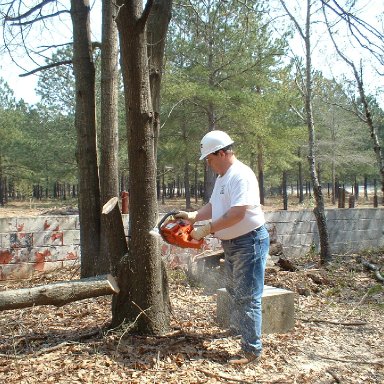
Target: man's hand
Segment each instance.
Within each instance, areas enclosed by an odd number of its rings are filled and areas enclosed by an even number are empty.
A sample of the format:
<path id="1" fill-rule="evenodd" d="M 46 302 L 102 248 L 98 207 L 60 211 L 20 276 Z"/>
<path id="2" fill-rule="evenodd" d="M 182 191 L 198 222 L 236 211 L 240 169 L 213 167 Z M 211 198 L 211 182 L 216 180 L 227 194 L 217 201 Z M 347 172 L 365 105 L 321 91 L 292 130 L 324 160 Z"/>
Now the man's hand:
<path id="1" fill-rule="evenodd" d="M 173 216 L 176 218 L 178 218 L 187 220 L 192 224 L 194 224 L 196 221 L 197 211 L 189 212 L 184 211 L 180 211 Z"/>
<path id="2" fill-rule="evenodd" d="M 211 233 L 211 223 L 209 223 L 204 225 L 193 229 L 190 234 L 191 234 L 191 237 L 196 240 L 199 240 L 205 237 Z"/>

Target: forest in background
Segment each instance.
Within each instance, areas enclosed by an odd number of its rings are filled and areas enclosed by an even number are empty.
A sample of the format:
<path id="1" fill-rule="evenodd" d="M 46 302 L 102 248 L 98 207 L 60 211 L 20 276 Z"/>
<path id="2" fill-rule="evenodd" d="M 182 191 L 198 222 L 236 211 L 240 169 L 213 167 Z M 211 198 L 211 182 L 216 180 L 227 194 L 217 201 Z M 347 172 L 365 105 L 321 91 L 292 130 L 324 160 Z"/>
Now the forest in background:
<path id="1" fill-rule="evenodd" d="M 282 184 L 297 186 L 300 181 L 305 187 L 310 179 L 307 163 L 308 145 L 306 125 L 302 118 L 303 108 L 298 76 L 304 70 L 302 62 L 289 51 L 289 41 L 292 37 L 292 30 L 288 28 L 278 34 L 274 33 L 281 26 L 266 19 L 264 11 L 242 13 L 238 3 L 213 11 L 196 2 L 199 12 L 187 7 L 175 7 L 168 32 L 162 90 L 161 128 L 158 152 L 158 196 L 172 197 L 172 190 L 175 186 L 201 195 L 201 184 L 204 177 L 204 165 L 198 160 L 200 138 L 210 129 L 223 129 L 233 137 L 238 157 L 252 167 L 258 175 L 263 172 L 263 189 L 267 195 L 281 191 Z M 36 92 L 42 99 L 37 105 L 28 105 L 22 100 L 16 100 L 12 90 L 4 80 L 0 80 L 0 205 L 10 199 L 47 198 L 65 198 L 76 195 L 77 185 L 74 77 L 70 63 L 41 71 Z M 322 72 L 316 70 L 313 75 L 313 103 L 316 133 L 316 154 L 319 179 L 325 186 L 373 184 L 380 177 L 368 128 L 359 115 L 359 100 L 350 81 L 341 82 L 325 77 Z M 120 190 L 127 189 L 129 175 L 127 161 L 128 155 L 125 129 L 119 129 L 119 160 Z M 384 142 L 384 112 L 371 94 L 369 104 L 380 142 Z M 70 61 L 73 49 L 69 45 L 58 49 L 46 63 Z M 124 127 L 124 96 L 122 86 L 119 93 L 120 126 Z M 100 68 L 100 52 L 96 47 L 94 54 L 96 68 Z"/>

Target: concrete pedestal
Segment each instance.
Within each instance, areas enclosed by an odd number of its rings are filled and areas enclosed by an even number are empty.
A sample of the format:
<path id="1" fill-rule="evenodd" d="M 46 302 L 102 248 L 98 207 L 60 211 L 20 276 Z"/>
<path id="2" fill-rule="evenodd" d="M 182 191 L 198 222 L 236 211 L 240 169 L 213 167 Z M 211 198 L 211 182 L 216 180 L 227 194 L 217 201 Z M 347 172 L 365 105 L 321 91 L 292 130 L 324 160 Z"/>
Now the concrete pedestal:
<path id="1" fill-rule="evenodd" d="M 262 300 L 262 314 L 263 318 L 262 323 L 262 334 L 281 333 L 286 333 L 294 327 L 294 293 L 287 290 L 270 286 L 264 286 L 264 290 Z M 217 323 L 224 328 L 228 328 L 231 309 L 231 298 L 224 287 L 217 290 Z"/>

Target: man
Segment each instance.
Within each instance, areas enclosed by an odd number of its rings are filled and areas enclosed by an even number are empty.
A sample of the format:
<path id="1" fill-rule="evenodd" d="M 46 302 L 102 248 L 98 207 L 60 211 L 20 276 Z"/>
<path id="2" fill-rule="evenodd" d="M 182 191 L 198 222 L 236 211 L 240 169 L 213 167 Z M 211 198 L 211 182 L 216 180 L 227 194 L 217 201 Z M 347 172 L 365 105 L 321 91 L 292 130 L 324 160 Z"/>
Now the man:
<path id="1" fill-rule="evenodd" d="M 193 222 L 211 219 L 209 223 L 195 229 L 191 232 L 191 236 L 198 240 L 210 234 L 220 239 L 225 255 L 226 288 L 233 301 L 230 323 L 230 330 L 242 336 L 241 344 L 242 354 L 228 362 L 232 364 L 246 364 L 257 359 L 262 353 L 261 330 L 262 315 L 261 306 L 261 299 L 263 291 L 266 260 L 269 250 L 269 235 L 265 225 L 265 220 L 260 201 L 260 196 L 257 178 L 251 169 L 236 158 L 233 149 L 233 140 L 223 131 L 214 130 L 206 134 L 201 141 L 201 160 L 205 159 L 212 170 L 218 174 L 210 201 L 196 212 L 188 212 L 180 211 L 176 216 Z"/>

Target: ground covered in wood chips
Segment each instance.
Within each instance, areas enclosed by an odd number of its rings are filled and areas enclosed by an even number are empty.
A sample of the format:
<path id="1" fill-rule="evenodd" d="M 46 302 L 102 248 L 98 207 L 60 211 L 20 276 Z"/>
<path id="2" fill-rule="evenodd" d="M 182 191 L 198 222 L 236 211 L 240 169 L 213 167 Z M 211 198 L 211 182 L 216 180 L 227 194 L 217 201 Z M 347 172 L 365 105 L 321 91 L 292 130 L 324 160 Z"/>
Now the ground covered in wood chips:
<path id="1" fill-rule="evenodd" d="M 290 333 L 263 336 L 264 352 L 259 363 L 238 367 L 229 366 L 226 360 L 239 351 L 239 340 L 228 335 L 216 325 L 216 297 L 202 287 L 191 286 L 182 270 L 171 270 L 171 299 L 173 308 L 172 329 L 170 333 L 161 337 L 149 337 L 129 336 L 106 330 L 111 316 L 111 297 L 102 297 L 75 302 L 61 307 L 43 306 L 3 312 L 0 321 L 0 382 L 9 383 L 238 383 L 384 383 L 384 377 L 384 309 L 384 285 L 376 280 L 374 274 L 363 267 L 357 255 L 340 257 L 335 256 L 332 264 L 326 269 L 317 267 L 316 259 L 308 257 L 295 261 L 296 271 L 285 271 L 278 265 L 268 268 L 266 284 L 295 291 L 295 327 Z M 68 269 L 37 276 L 27 281 L 1 282 L 0 290 L 27 287 L 78 278 L 78 271 Z M 378 266 L 384 266 L 384 252 L 362 254 L 365 259 Z"/>

